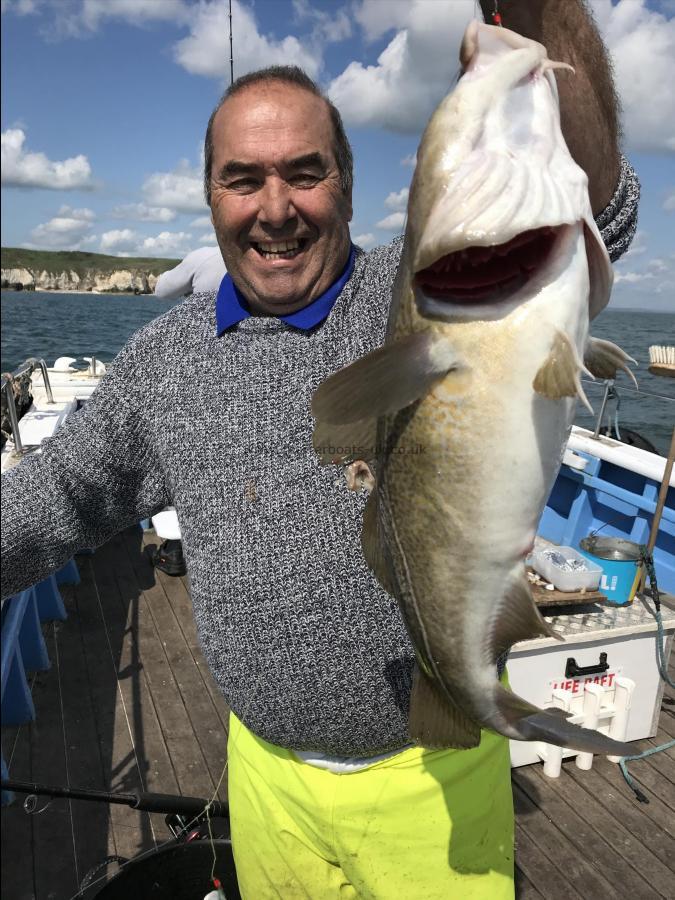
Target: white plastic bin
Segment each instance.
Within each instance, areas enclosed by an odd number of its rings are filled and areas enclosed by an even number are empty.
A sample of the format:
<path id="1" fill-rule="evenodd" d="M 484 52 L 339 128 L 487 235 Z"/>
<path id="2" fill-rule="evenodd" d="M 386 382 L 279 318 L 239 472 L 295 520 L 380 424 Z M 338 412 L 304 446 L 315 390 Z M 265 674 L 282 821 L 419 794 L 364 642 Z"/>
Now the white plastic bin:
<path id="1" fill-rule="evenodd" d="M 535 571 L 561 591 L 576 592 L 586 590 L 592 591 L 597 590 L 603 570 L 600 566 L 593 563 L 586 557 L 570 547 L 564 546 L 552 546 L 535 551 L 531 560 L 531 564 Z M 568 562 L 578 561 L 584 565 L 585 569 L 575 570 L 565 570 L 549 557 L 552 552 L 561 556 Z"/>

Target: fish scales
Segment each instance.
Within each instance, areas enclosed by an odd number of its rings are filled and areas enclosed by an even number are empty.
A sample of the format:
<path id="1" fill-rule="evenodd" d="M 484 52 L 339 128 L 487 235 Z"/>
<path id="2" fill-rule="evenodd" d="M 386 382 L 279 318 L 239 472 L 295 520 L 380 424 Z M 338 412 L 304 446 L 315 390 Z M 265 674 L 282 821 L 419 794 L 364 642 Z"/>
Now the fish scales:
<path id="1" fill-rule="evenodd" d="M 585 174 L 573 161 L 562 137 L 553 69 L 567 66 L 549 61 L 542 46 L 506 30 L 472 23 L 465 34 L 460 57 L 465 71 L 454 91 L 439 105 L 423 135 L 410 191 L 404 249 L 393 293 L 385 345 L 328 379 L 314 394 L 315 446 L 358 444 L 372 449 L 359 458 L 321 459 L 346 464 L 350 486 L 372 488 L 364 516 L 363 545 L 366 559 L 383 586 L 397 598 L 418 656 L 410 712 L 410 738 L 426 746 L 468 747 L 477 744 L 483 727 L 517 740 L 541 740 L 585 751 L 622 754 L 626 747 L 602 734 L 572 725 L 559 712 L 543 711 L 507 690 L 497 679 L 496 659 L 515 642 L 541 634 L 556 635 L 537 611 L 527 583 L 524 561 L 532 546 L 538 521 L 559 468 L 581 389 L 580 372 L 627 370 L 628 357 L 617 347 L 589 339 L 589 320 L 607 304 L 613 275 L 592 215 Z"/>

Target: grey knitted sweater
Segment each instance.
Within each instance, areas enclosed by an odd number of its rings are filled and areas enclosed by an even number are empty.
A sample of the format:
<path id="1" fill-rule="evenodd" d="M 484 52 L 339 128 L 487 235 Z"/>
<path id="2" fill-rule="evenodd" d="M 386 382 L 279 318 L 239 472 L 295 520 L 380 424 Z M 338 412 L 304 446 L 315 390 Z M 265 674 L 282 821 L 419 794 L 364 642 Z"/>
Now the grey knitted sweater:
<path id="1" fill-rule="evenodd" d="M 280 746 L 341 756 L 365 756 L 401 747 L 409 741 L 406 730 L 413 652 L 396 602 L 380 587 L 363 560 L 359 539 L 365 495 L 349 491 L 338 468 L 320 466 L 311 445 L 310 395 L 327 376 L 382 343 L 392 284 L 403 241 L 358 254 L 354 271 L 327 320 L 306 333 L 271 317 L 250 317 L 216 337 L 215 294 L 196 294 L 137 332 L 126 345 L 86 406 L 68 419 L 39 455 L 27 459 L 3 478 L 2 596 L 27 587 L 67 561 L 77 549 L 101 544 L 118 531 L 173 503 L 180 523 L 199 638 L 209 666 L 231 708 L 256 734 Z M 623 214 L 625 203 L 617 201 L 616 215 Z"/>

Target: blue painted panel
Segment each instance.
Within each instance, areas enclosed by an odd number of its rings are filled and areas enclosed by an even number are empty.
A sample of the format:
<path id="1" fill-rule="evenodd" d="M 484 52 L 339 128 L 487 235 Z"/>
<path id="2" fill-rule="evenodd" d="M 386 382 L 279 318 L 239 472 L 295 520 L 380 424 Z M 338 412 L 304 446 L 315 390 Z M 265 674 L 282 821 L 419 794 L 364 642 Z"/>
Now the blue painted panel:
<path id="1" fill-rule="evenodd" d="M 638 543 L 647 543 L 658 497 L 659 485 L 646 477 L 583 453 L 578 453 L 588 461 L 588 467 L 582 472 L 563 464 L 539 523 L 538 534 L 551 541 L 579 549 L 580 541 L 593 532 L 600 532 L 606 536 L 622 537 Z M 675 490 L 669 488 L 654 551 L 655 568 L 660 589 L 675 594 Z"/>

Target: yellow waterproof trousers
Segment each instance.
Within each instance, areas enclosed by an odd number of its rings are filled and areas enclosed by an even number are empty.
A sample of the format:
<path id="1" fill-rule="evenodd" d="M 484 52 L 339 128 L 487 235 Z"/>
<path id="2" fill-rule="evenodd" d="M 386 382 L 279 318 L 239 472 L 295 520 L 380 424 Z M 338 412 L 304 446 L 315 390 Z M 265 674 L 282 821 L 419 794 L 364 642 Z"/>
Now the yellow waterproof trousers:
<path id="1" fill-rule="evenodd" d="M 484 731 L 479 747 L 469 750 L 428 750 L 413 748 L 352 773 L 336 774 L 300 761 L 293 753 L 261 740 L 232 715 L 228 749 L 232 843 L 243 900 L 362 898 L 366 900 L 513 900 L 513 813 L 508 740 Z"/>

